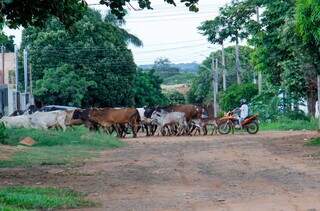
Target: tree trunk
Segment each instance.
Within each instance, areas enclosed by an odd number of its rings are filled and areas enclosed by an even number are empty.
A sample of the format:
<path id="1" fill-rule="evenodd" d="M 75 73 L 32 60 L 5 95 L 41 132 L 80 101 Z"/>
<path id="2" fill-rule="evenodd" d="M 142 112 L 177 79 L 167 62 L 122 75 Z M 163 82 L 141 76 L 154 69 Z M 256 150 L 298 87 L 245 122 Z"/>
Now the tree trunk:
<path id="1" fill-rule="evenodd" d="M 237 36 L 236 41 L 236 66 L 237 80 L 237 84 L 241 84 L 241 74 L 240 65 L 239 50 L 239 39 Z"/>
<path id="2" fill-rule="evenodd" d="M 307 95 L 307 102 L 308 114 L 314 117 L 315 117 L 316 109 L 317 93 L 315 92 L 308 92 Z"/>
<path id="3" fill-rule="evenodd" d="M 226 86 L 227 88 L 226 81 L 226 74 L 225 59 L 224 45 L 222 42 L 221 46 L 222 44 L 222 68 L 223 84 L 223 91 L 226 91 Z"/>

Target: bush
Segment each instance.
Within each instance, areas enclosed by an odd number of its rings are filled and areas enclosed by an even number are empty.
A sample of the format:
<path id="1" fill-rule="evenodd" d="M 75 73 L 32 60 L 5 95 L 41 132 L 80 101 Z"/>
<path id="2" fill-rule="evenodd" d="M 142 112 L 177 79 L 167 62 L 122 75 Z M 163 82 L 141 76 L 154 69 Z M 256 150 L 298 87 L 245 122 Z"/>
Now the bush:
<path id="1" fill-rule="evenodd" d="M 7 144 L 6 140 L 8 137 L 7 131 L 5 126 L 3 122 L 1 122 L 0 125 L 0 143 L 3 144 Z"/>
<path id="2" fill-rule="evenodd" d="M 259 119 L 263 121 L 272 121 L 277 120 L 277 118 L 281 115 L 279 109 L 280 103 L 280 99 L 277 94 L 271 91 L 266 91 L 254 97 L 251 102 L 250 106 L 249 106 L 252 113 L 256 113 L 259 114 Z"/>
<path id="3" fill-rule="evenodd" d="M 175 92 L 167 94 L 167 97 L 169 100 L 170 105 L 185 104 L 186 100 L 184 95 L 176 91 Z"/>
<path id="4" fill-rule="evenodd" d="M 254 84 L 243 84 L 239 85 L 233 85 L 229 87 L 226 91 L 227 92 L 222 93 L 220 97 L 220 103 L 221 107 L 224 111 L 228 111 L 240 106 L 240 100 L 242 99 L 246 99 L 249 103 L 258 93 L 258 89 L 256 85 Z"/>
<path id="5" fill-rule="evenodd" d="M 297 111 L 289 111 L 284 114 L 284 116 L 292 120 L 300 120 L 309 121 L 311 120 L 310 116 L 307 116 L 303 111 L 299 110 Z"/>

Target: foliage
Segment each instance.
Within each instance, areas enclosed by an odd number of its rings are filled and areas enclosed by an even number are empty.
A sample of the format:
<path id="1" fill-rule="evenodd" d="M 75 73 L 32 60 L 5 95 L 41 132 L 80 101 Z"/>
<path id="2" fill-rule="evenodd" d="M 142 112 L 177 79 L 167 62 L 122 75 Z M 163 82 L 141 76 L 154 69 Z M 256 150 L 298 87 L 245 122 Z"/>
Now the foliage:
<path id="1" fill-rule="evenodd" d="M 0 188 L 0 204 L 4 205 L 4 209 L 0 207 L 1 210 L 19 210 L 34 209 L 49 210 L 63 208 L 63 209 L 70 208 L 74 208 L 95 206 L 95 203 L 84 199 L 82 194 L 76 192 L 69 189 L 61 189 L 53 188 L 45 187 L 47 188 L 38 187 L 16 186 L 11 187 Z"/>
<path id="2" fill-rule="evenodd" d="M 234 110 L 232 109 L 236 108 L 240 106 L 240 100 L 242 99 L 246 99 L 248 103 L 258 94 L 258 90 L 256 85 L 252 84 L 242 84 L 240 85 L 233 85 L 229 87 L 226 91 L 226 92 L 221 93 L 220 102 L 221 108 L 225 111 Z"/>
<path id="3" fill-rule="evenodd" d="M 8 36 L 10 37 L 6 36 L 3 32 L 0 32 L 0 45 L 5 47 L 6 52 L 13 52 L 14 50 L 14 39 L 13 41 L 14 36 Z"/>
<path id="4" fill-rule="evenodd" d="M 309 141 L 306 145 L 311 146 L 320 146 L 320 139 L 318 136 L 317 138 L 313 138 L 310 140 Z"/>
<path id="5" fill-rule="evenodd" d="M 4 160 L 0 161 L 0 166 L 3 167 L 26 166 L 41 165 L 61 165 L 72 164 L 78 161 L 98 156 L 98 151 L 111 148 L 115 148 L 123 146 L 123 143 L 118 141 L 116 138 L 99 133 L 88 133 L 88 130 L 82 127 L 78 127 L 73 130 L 68 130 L 65 132 L 52 130 L 46 131 L 31 129 L 7 129 L 9 137 L 7 143 L 14 146 L 19 144 L 19 141 L 23 138 L 28 136 L 36 140 L 37 144 L 32 147 L 22 151 L 18 151 L 8 160 Z"/>
<path id="6" fill-rule="evenodd" d="M 162 80 L 158 77 L 160 76 L 155 75 L 155 71 L 153 70 L 146 71 L 138 70 L 134 83 L 134 98 L 135 106 L 138 107 L 149 106 L 164 105 L 167 103 L 167 99 L 165 97 L 162 93 L 161 86 Z"/>
<path id="7" fill-rule="evenodd" d="M 0 23 L 4 23 L 11 28 L 16 28 L 20 26 L 26 27 L 30 25 L 39 26 L 43 26 L 48 18 L 55 16 L 62 22 L 67 26 L 71 26 L 75 21 L 81 18 L 82 12 L 87 8 L 85 0 L 54 0 L 46 1 L 32 0 L 16 1 L 10 0 L 2 1 L 1 10 Z"/>
<path id="8" fill-rule="evenodd" d="M 220 61 L 221 61 L 221 50 L 217 50 L 219 51 L 214 52 L 202 62 L 198 72 L 191 84 L 191 88 L 187 94 L 187 98 L 190 103 L 207 103 L 212 101 L 212 76 L 211 65 L 212 55 Z M 252 51 L 251 47 L 240 46 L 240 58 L 242 62 L 241 64 L 242 74 L 241 78 L 244 83 L 249 83 L 253 81 L 254 75 L 254 70 L 250 62 L 250 54 Z M 234 60 L 235 48 L 233 47 L 229 47 L 225 49 L 226 63 L 226 71 L 227 87 L 231 86 L 231 85 L 236 83 L 235 58 Z M 219 90 L 223 89 L 221 69 L 219 69 L 218 78 L 219 76 Z"/>
<path id="9" fill-rule="evenodd" d="M 63 64 L 65 65 L 55 68 L 49 68 L 44 70 L 44 74 L 43 78 L 37 81 L 36 84 L 37 89 L 34 92 L 34 96 L 43 102 L 45 102 L 48 104 L 56 104 L 74 106 L 80 106 L 82 101 L 84 98 L 89 86 L 95 85 L 95 82 L 87 82 L 85 78 L 81 77 L 77 74 L 75 69 L 71 65 Z"/>
<path id="10" fill-rule="evenodd" d="M 115 0 L 100 0 L 100 4 L 104 4 L 110 8 L 113 14 L 114 14 L 119 17 L 121 17 L 125 16 L 126 12 L 127 11 L 123 8 L 126 6 L 127 2 L 131 8 L 132 7 L 135 9 L 131 4 L 132 1 L 133 3 L 133 0 L 121 0 L 123 1 Z M 184 3 L 189 9 L 190 11 L 194 11 L 197 12 L 198 10 L 197 4 L 199 0 L 180 0 L 180 2 Z M 147 8 L 148 9 L 152 9 L 151 0 L 138 0 L 137 3 L 138 3 L 138 7 L 141 9 Z M 163 0 L 167 3 L 172 4 L 175 6 L 177 1 L 175 0 Z"/>
<path id="11" fill-rule="evenodd" d="M 251 112 L 259 115 L 259 119 L 262 121 L 270 121 L 277 120 L 280 114 L 280 108 L 279 110 L 280 104 L 280 99 L 277 92 L 278 91 L 267 89 L 260 94 L 251 99 L 250 108 Z"/>
<path id="12" fill-rule="evenodd" d="M 30 45 L 30 61 L 32 65 L 33 81 L 42 80 L 47 69 L 54 68 L 58 69 L 66 64 L 72 67 L 72 70 L 77 74 L 79 79 L 86 81 L 86 85 L 75 93 L 84 93 L 84 97 L 78 97 L 70 99 L 68 103 L 73 104 L 78 104 L 79 99 L 82 98 L 81 106 L 85 107 L 94 106 L 101 107 L 110 106 L 114 107 L 119 106 L 129 106 L 133 104 L 133 83 L 136 72 L 136 68 L 131 51 L 127 47 L 128 40 L 130 42 L 129 34 L 124 35 L 124 31 L 116 23 L 103 20 L 100 14 L 96 11 L 88 10 L 82 18 L 74 24 L 73 31 L 66 31 L 61 23 L 55 19 L 48 21 L 45 28 L 41 29 L 33 27 L 29 27 L 23 31 L 23 37 L 22 48 Z M 36 93 L 42 88 L 40 83 L 34 83 L 34 89 Z M 49 74 L 53 74 L 51 69 Z M 45 103 L 49 103 L 46 99 Z M 70 100 L 77 100 L 75 102 Z"/>
<path id="13" fill-rule="evenodd" d="M 229 38 L 233 41 L 238 42 L 239 39 L 247 38 L 249 34 L 246 27 L 248 25 L 253 21 L 250 18 L 255 11 L 255 7 L 251 4 L 246 1 L 233 1 L 232 3 L 221 8 L 220 9 L 220 14 L 214 19 L 203 22 L 199 28 L 203 35 L 207 36 L 209 41 L 213 43 L 223 44 L 226 39 Z"/>
<path id="14" fill-rule="evenodd" d="M 7 24 L 11 28 L 16 28 L 21 25 L 24 27 L 28 27 L 29 25 L 36 26 L 44 26 L 46 22 L 50 17 L 55 16 L 65 25 L 69 27 L 78 20 L 82 17 L 83 13 L 88 8 L 85 0 L 44 0 L 46 1 L 32 0 L 17 1 L 9 0 L 5 0 L 1 2 L 1 7 L 0 24 Z M 130 0 L 100 0 L 100 4 L 105 5 L 111 9 L 112 14 L 114 14 L 121 19 L 126 13 L 125 7 L 129 5 L 129 7 L 135 8 L 131 5 Z M 197 4 L 198 0 L 181 0 L 189 9 L 191 11 L 198 11 Z M 138 7 L 142 9 L 145 8 L 152 9 L 150 0 L 138 0 Z M 175 5 L 175 0 L 163 0 L 167 3 Z"/>
<path id="15" fill-rule="evenodd" d="M 313 54 L 314 62 L 317 67 L 318 75 L 320 72 L 320 33 L 319 29 L 320 21 L 320 2 L 317 0 L 296 0 L 296 23 L 298 34 L 302 37 L 303 41 L 308 47 L 307 49 Z"/>
<path id="16" fill-rule="evenodd" d="M 1 122 L 0 125 L 0 143 L 3 144 L 7 144 L 6 138 L 7 139 L 8 137 L 7 130 L 3 122 Z"/>
<path id="17" fill-rule="evenodd" d="M 176 91 L 175 92 L 169 93 L 168 92 L 167 97 L 169 101 L 170 106 L 171 105 L 174 105 L 185 104 L 186 102 L 185 96 L 182 94 Z"/>

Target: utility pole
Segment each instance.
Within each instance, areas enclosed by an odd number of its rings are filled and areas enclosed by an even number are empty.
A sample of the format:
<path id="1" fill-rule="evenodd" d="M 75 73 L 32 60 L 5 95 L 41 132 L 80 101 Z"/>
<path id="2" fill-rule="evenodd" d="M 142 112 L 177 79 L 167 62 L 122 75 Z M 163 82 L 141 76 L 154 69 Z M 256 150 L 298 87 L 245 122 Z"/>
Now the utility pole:
<path id="1" fill-rule="evenodd" d="M 18 61 L 18 49 L 16 45 L 15 46 L 14 50 L 15 52 L 15 87 L 17 92 L 18 92 L 19 76 Z"/>
<path id="2" fill-rule="evenodd" d="M 237 79 L 237 83 L 238 85 L 241 84 L 241 72 L 240 67 L 241 69 L 239 54 L 239 39 L 240 38 L 236 37 L 236 44 L 235 49 L 236 47 L 235 51 L 236 49 L 236 69 Z"/>
<path id="3" fill-rule="evenodd" d="M 1 79 L 1 83 L 4 84 L 5 82 L 5 58 L 4 54 L 5 56 L 4 52 L 5 54 L 4 50 L 5 52 L 5 48 L 2 44 L 1 48 L 2 62 L 2 68 Z"/>
<path id="4" fill-rule="evenodd" d="M 24 91 L 25 95 L 27 93 L 28 83 L 28 50 L 26 49 L 24 49 L 23 53 L 24 59 L 23 63 L 24 61 Z"/>
<path id="5" fill-rule="evenodd" d="M 259 94 L 263 93 L 262 92 L 262 75 L 261 71 L 259 71 L 258 76 L 258 86 Z M 260 21 L 259 8 L 257 5 L 256 9 L 257 19 L 257 23 L 260 23 Z"/>
<path id="6" fill-rule="evenodd" d="M 29 64 L 29 71 L 30 81 L 30 85 L 29 90 L 31 96 L 32 94 L 32 87 L 33 89 L 32 82 L 32 71 L 31 64 Z"/>
<path id="7" fill-rule="evenodd" d="M 226 74 L 225 59 L 224 46 L 223 41 L 221 45 L 222 47 L 222 71 L 223 87 L 223 91 L 226 91 Z"/>
<path id="8" fill-rule="evenodd" d="M 214 75 L 215 79 L 215 88 L 216 102 L 215 107 L 216 115 L 215 117 L 219 116 L 217 115 L 219 110 L 218 101 L 218 97 L 219 85 L 218 66 L 219 62 L 217 57 L 216 59 L 215 74 L 214 73 L 215 77 Z"/>
<path id="9" fill-rule="evenodd" d="M 212 62 L 211 66 L 212 70 L 212 81 L 213 97 L 213 113 L 214 117 L 217 117 L 217 104 L 216 100 L 217 102 L 216 91 L 216 87 L 215 72 L 215 61 L 213 53 L 212 54 Z"/>

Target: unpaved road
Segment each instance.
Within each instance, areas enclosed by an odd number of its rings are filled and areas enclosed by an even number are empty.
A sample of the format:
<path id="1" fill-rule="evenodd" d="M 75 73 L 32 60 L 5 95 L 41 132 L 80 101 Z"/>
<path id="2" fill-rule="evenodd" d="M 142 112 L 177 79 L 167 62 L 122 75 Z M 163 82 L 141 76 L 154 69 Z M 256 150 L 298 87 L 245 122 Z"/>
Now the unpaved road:
<path id="1" fill-rule="evenodd" d="M 119 211 L 125 210 L 140 211 L 146 210 L 169 211 L 206 210 L 210 211 L 221 210 L 242 210 L 246 211 L 277 210 L 307 210 L 311 211 L 320 210 L 320 147 L 308 147 L 304 145 L 306 139 L 319 135 L 314 132 L 269 132 L 256 135 L 241 134 L 228 136 L 186 137 L 158 137 L 131 139 L 124 140 L 129 144 L 125 147 L 114 150 L 104 151 L 98 159 L 87 161 L 82 165 L 68 169 L 59 167 L 36 167 L 29 169 L 1 169 L 0 185 L 16 184 L 35 185 L 43 185 L 63 187 L 69 187 L 79 191 L 89 193 L 89 198 L 101 202 L 101 207 L 81 209 L 85 211 L 106 210 Z"/>

